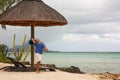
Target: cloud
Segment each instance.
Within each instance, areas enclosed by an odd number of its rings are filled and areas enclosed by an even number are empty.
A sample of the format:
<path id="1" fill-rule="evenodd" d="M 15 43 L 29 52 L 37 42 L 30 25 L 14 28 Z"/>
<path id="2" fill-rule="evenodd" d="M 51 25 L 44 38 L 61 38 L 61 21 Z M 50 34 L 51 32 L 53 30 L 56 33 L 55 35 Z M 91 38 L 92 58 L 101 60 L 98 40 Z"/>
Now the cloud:
<path id="1" fill-rule="evenodd" d="M 52 5 L 53 3 L 55 4 L 52 7 L 55 8 L 66 17 L 70 25 L 71 24 L 83 24 L 94 23 L 109 22 L 120 21 L 120 18 L 119 13 L 120 15 L 119 6 L 120 8 L 119 4 L 120 2 L 119 0 L 115 1 L 111 0 L 102 0 L 98 1 L 94 0 L 78 0 L 72 1 L 64 0 L 66 1 L 61 0 L 59 1 L 58 1 L 55 3 L 54 3 L 54 1 L 49 2 L 49 5 Z M 67 3 L 69 4 L 66 4 Z"/>
<path id="2" fill-rule="evenodd" d="M 64 33 L 69 33 L 82 34 L 96 34 L 100 35 L 108 33 L 114 33 L 115 31 L 115 33 L 120 31 L 120 26 L 119 28 L 120 23 L 118 22 L 107 22 L 109 23 L 105 22 L 103 23 L 95 23 L 87 24 L 75 25 L 71 25 L 67 26 L 64 30 Z"/>
<path id="3" fill-rule="evenodd" d="M 101 35 L 102 38 L 106 38 L 111 39 L 118 40 L 119 43 L 120 37 L 120 32 L 115 32 L 117 33 L 107 33 L 103 35 Z"/>
<path id="4" fill-rule="evenodd" d="M 111 37 L 106 37 L 108 38 L 104 37 L 100 37 L 99 35 L 93 34 L 80 34 L 82 35 L 78 34 L 65 34 L 61 37 L 63 38 L 61 40 L 60 38 L 54 42 L 48 43 L 47 42 L 48 47 L 50 47 L 49 49 L 53 50 L 64 51 L 119 51 L 118 46 L 119 43 L 120 45 L 120 41 L 115 39 Z"/>
<path id="5" fill-rule="evenodd" d="M 119 32 L 120 30 L 120 11 L 119 9 L 120 5 L 120 0 L 114 0 L 116 1 L 110 0 L 56 0 L 58 1 L 50 0 L 44 0 L 44 2 L 48 4 L 50 6 L 55 9 L 63 15 L 68 21 L 68 25 L 62 26 L 58 26 L 45 28 L 41 27 L 35 28 L 35 38 L 39 38 L 44 42 L 45 42 L 48 47 L 50 50 L 69 51 L 69 50 L 72 51 L 120 51 L 118 48 L 120 44 L 119 38 L 120 34 Z M 11 46 L 12 45 L 13 37 L 14 32 L 17 36 L 17 44 L 21 44 L 24 36 L 26 33 L 28 41 L 30 38 L 30 27 L 28 28 L 22 27 L 7 27 L 7 30 L 5 31 L 1 29 L 0 28 L 1 33 L 0 35 L 2 38 L 0 41 L 1 43 L 5 43 Z"/>

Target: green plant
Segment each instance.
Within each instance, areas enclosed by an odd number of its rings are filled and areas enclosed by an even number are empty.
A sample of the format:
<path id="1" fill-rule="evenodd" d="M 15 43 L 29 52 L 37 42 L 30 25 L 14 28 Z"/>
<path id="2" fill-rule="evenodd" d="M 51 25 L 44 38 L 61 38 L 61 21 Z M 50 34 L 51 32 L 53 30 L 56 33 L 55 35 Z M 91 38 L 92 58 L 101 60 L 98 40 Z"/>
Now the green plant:
<path id="1" fill-rule="evenodd" d="M 24 52 L 24 47 L 26 40 L 26 36 L 25 34 L 24 38 L 20 51 L 18 58 L 18 61 L 21 60 L 22 57 Z"/>
<path id="2" fill-rule="evenodd" d="M 30 46 L 31 45 L 29 45 L 26 53 L 24 53 L 24 49 L 25 51 L 24 47 L 26 42 L 26 36 L 25 34 L 24 39 L 21 46 L 20 51 L 19 53 L 19 50 L 16 49 L 16 35 L 14 34 L 13 46 L 14 54 L 15 58 L 17 61 L 25 61 L 29 54 L 31 49 Z M 24 57 L 25 55 L 24 59 L 23 57 L 23 54 L 25 54 Z M 23 58 L 23 59 L 23 60 L 21 59 Z M 17 51 L 16 52 L 16 50 L 17 50 Z"/>
<path id="3" fill-rule="evenodd" d="M 29 44 L 28 49 L 24 58 L 23 61 L 25 61 L 29 54 L 31 49 L 31 46 Z"/>
<path id="4" fill-rule="evenodd" d="M 8 45 L 7 47 L 4 43 L 3 45 L 0 45 L 0 62 L 9 62 L 7 58 L 5 57 L 8 56 Z"/>
<path id="5" fill-rule="evenodd" d="M 1 52 L 0 55 L 0 62 L 6 63 L 10 63 L 10 62 L 6 57 L 4 54 L 3 56 Z"/>
<path id="6" fill-rule="evenodd" d="M 13 49 L 15 58 L 17 61 L 18 58 L 16 54 L 17 54 L 16 49 L 16 34 L 14 34 L 13 43 Z"/>

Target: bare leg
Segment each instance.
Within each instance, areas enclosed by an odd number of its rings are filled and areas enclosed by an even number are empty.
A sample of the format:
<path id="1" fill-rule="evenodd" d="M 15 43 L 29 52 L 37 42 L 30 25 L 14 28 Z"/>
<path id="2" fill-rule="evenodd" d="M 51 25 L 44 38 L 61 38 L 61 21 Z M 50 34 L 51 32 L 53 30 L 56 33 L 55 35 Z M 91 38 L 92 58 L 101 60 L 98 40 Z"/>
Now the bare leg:
<path id="1" fill-rule="evenodd" d="M 36 73 L 40 73 L 40 65 L 41 61 L 38 61 L 36 67 Z"/>

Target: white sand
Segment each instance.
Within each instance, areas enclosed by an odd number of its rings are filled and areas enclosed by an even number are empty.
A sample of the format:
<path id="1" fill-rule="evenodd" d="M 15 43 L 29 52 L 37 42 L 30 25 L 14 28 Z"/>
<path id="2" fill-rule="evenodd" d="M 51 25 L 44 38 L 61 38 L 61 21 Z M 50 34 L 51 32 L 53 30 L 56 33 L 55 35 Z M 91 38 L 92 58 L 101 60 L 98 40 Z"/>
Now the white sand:
<path id="1" fill-rule="evenodd" d="M 35 73 L 37 72 L 9 72 L 1 71 L 0 69 L 0 80 L 99 80 L 98 76 L 90 74 L 76 74 L 59 71 L 53 72 L 42 72 L 38 74 Z M 0 68 L 6 66 L 10 66 L 10 64 L 6 64 L 0 63 Z"/>

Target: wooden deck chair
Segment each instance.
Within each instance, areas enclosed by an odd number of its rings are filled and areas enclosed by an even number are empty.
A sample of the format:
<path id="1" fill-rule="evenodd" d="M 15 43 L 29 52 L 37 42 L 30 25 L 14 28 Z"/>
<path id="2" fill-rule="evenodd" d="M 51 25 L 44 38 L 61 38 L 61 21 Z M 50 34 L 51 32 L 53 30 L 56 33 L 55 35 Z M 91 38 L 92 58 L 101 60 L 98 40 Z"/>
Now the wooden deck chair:
<path id="1" fill-rule="evenodd" d="M 20 67 L 27 68 L 23 63 L 19 62 L 14 59 L 10 57 L 7 57 L 7 59 L 8 59 L 13 63 L 15 67 Z"/>

